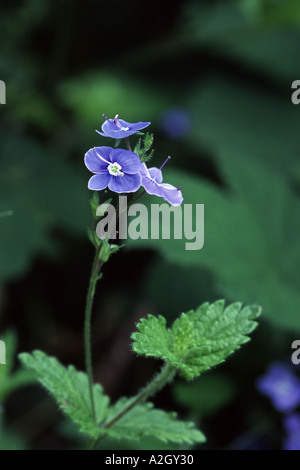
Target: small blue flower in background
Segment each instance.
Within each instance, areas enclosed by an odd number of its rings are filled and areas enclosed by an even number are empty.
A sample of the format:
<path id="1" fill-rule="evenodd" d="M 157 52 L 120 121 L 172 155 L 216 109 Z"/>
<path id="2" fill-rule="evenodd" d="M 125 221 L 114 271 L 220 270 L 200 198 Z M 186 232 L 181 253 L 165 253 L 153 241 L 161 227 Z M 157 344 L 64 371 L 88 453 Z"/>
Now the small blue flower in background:
<path id="1" fill-rule="evenodd" d="M 148 194 L 157 196 L 161 197 L 172 205 L 177 206 L 181 205 L 183 198 L 180 188 L 177 188 L 171 185 L 166 183 L 162 183 L 163 179 L 161 169 L 170 158 L 169 156 L 160 169 L 153 167 L 148 169 L 144 162 L 141 168 L 142 182 L 141 184 L 144 188 Z"/>
<path id="2" fill-rule="evenodd" d="M 114 149 L 110 147 L 103 146 L 90 149 L 85 155 L 85 165 L 95 175 L 91 177 L 88 183 L 88 188 L 96 191 L 105 189 L 107 187 L 112 191 L 118 193 L 136 192 L 140 187 L 142 178 L 140 172 L 141 166 L 141 162 L 139 158 L 135 153 L 122 149 Z"/>
<path id="3" fill-rule="evenodd" d="M 286 432 L 286 435 L 283 441 L 283 449 L 286 450 L 300 450 L 300 414 L 294 414 L 286 416 L 285 416 L 283 424 Z"/>
<path id="4" fill-rule="evenodd" d="M 172 139 L 180 139 L 186 136 L 186 135 L 190 129 L 191 125 L 191 117 L 187 112 L 182 109 L 178 108 L 168 109 L 161 117 L 160 120 L 160 129 L 163 134 Z"/>
<path id="5" fill-rule="evenodd" d="M 120 120 L 117 114 L 114 119 L 109 119 L 104 115 L 102 116 L 106 119 L 102 126 L 102 132 L 96 130 L 96 132 L 102 136 L 107 137 L 115 138 L 116 139 L 120 139 L 125 138 L 134 134 L 142 129 L 143 129 L 151 124 L 150 122 L 144 122 L 130 123 L 121 119 Z"/>
<path id="6" fill-rule="evenodd" d="M 285 363 L 276 362 L 269 367 L 266 374 L 257 380 L 256 385 L 260 393 L 269 397 L 270 398 L 275 409 L 282 412 L 288 412 L 294 410 L 300 403 L 300 380 L 295 376 L 290 367 L 284 364 Z"/>

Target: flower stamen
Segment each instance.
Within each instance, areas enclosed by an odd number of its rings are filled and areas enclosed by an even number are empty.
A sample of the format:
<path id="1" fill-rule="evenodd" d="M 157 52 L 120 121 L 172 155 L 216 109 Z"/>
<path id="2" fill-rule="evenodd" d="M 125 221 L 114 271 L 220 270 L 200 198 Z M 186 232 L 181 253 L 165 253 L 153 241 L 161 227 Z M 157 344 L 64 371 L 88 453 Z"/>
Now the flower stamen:
<path id="1" fill-rule="evenodd" d="M 120 177 L 124 176 L 124 172 L 121 171 L 122 168 L 121 165 L 116 162 L 112 163 L 110 163 L 107 168 L 108 171 L 110 175 L 115 176 L 120 176 Z"/>
<path id="2" fill-rule="evenodd" d="M 119 115 L 117 114 L 114 119 L 114 123 L 120 130 L 124 131 L 128 131 L 129 129 L 129 127 L 123 127 L 119 122 Z"/>
<path id="3" fill-rule="evenodd" d="M 168 156 L 167 158 L 161 166 L 159 170 L 161 170 L 164 166 L 171 158 L 171 156 Z"/>
<path id="4" fill-rule="evenodd" d="M 110 164 L 110 162 L 105 159 L 99 154 L 97 152 L 95 147 L 94 146 L 94 150 L 97 156 L 104 162 L 108 164 Z"/>
<path id="5" fill-rule="evenodd" d="M 123 127 L 119 122 L 119 115 L 117 114 L 113 120 L 108 119 L 105 115 L 106 114 L 102 114 L 103 117 L 111 124 L 118 128 L 119 130 L 123 131 L 127 131 L 131 128 L 127 127 Z"/>
<path id="6" fill-rule="evenodd" d="M 164 166 L 171 158 L 169 155 L 167 158 L 158 170 L 156 175 L 153 180 L 154 181 L 155 181 L 157 177 L 159 174 L 159 173 Z"/>

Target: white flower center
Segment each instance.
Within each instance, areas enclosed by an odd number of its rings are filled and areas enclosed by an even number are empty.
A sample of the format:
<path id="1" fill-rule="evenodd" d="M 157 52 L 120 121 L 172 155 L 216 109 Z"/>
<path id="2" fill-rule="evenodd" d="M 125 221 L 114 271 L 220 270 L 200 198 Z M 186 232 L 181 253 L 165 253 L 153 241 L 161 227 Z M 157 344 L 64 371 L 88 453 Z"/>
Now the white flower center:
<path id="1" fill-rule="evenodd" d="M 120 170 L 122 169 L 121 165 L 116 162 L 114 163 L 110 163 L 107 168 L 108 172 L 113 176 L 124 176 L 124 173 Z"/>

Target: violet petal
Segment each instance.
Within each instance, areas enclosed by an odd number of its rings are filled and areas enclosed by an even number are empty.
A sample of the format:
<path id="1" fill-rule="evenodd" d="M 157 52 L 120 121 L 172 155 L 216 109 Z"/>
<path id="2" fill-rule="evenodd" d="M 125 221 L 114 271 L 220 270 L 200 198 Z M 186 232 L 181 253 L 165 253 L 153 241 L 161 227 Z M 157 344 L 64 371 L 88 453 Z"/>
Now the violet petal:
<path id="1" fill-rule="evenodd" d="M 134 153 L 127 150 L 121 149 L 115 149 L 111 155 L 111 158 L 112 162 L 116 162 L 120 164 L 122 168 L 122 171 L 126 173 L 127 174 L 135 174 L 139 172 L 141 166 L 141 162 L 137 154 Z"/>
<path id="2" fill-rule="evenodd" d="M 96 173 L 99 171 L 106 170 L 107 168 L 107 163 L 100 158 L 99 155 L 105 160 L 110 161 L 109 157 L 111 152 L 113 149 L 110 147 L 102 146 L 104 147 L 97 147 L 89 149 L 88 152 L 86 152 L 84 160 L 86 166 L 91 172 Z"/>
<path id="3" fill-rule="evenodd" d="M 122 177 L 115 177 L 113 176 L 108 185 L 109 189 L 117 193 L 123 193 L 134 192 L 138 190 L 141 185 L 141 177 L 140 173 L 135 173 L 137 174 L 126 174 Z"/>
<path id="4" fill-rule="evenodd" d="M 113 178 L 108 172 L 104 172 L 95 175 L 90 178 L 88 184 L 88 189 L 97 191 L 105 189 L 108 185 L 110 181 L 111 178 Z"/>

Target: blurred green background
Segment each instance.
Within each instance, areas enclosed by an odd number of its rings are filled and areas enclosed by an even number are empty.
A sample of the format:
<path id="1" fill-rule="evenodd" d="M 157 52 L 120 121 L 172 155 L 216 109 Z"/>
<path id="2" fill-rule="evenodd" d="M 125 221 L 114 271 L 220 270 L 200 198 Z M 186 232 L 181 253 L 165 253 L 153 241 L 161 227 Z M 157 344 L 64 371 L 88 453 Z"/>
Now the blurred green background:
<path id="1" fill-rule="evenodd" d="M 151 130 L 155 135 L 155 165 L 160 166 L 168 154 L 174 157 L 164 170 L 165 181 L 181 186 L 185 202 L 205 204 L 205 242 L 203 250 L 186 252 L 182 241 L 133 241 L 104 267 L 104 280 L 99 284 L 93 319 L 93 350 L 95 378 L 114 399 L 135 393 L 159 367 L 157 362 L 134 357 L 131 352 L 129 336 L 141 316 L 149 313 L 165 315 L 170 322 L 181 312 L 218 298 L 262 305 L 264 314 L 251 342 L 223 365 L 188 386 L 180 381 L 160 393 L 154 400 L 157 406 L 178 411 L 180 418 L 195 420 L 207 436 L 206 448 L 280 448 L 283 432 L 280 417 L 255 389 L 254 381 L 273 360 L 290 359 L 292 341 L 300 337 L 300 276 L 299 199 L 300 177 L 300 108 L 291 103 L 291 83 L 300 78 L 300 3 L 296 0 L 188 0 L 156 1 L 147 4 L 136 1 L 22 0 L 2 0 L 0 8 L 0 79 L 6 83 L 6 104 L 0 107 L 0 213 L 11 210 L 13 215 L 0 218 L 0 339 L 7 339 L 7 366 L 0 365 L 0 448 L 62 449 L 81 445 L 72 429 L 64 424 L 51 399 L 18 368 L 16 352 L 39 349 L 84 369 L 82 328 L 84 304 L 93 251 L 85 233 L 90 220 L 88 181 L 90 175 L 83 164 L 83 155 L 90 147 L 111 144 L 94 132 L 103 123 L 102 112 L 112 118 L 116 113 L 129 122 L 151 121 Z M 168 448 L 157 442 L 143 440 L 138 444 L 105 442 L 103 448 Z"/>

